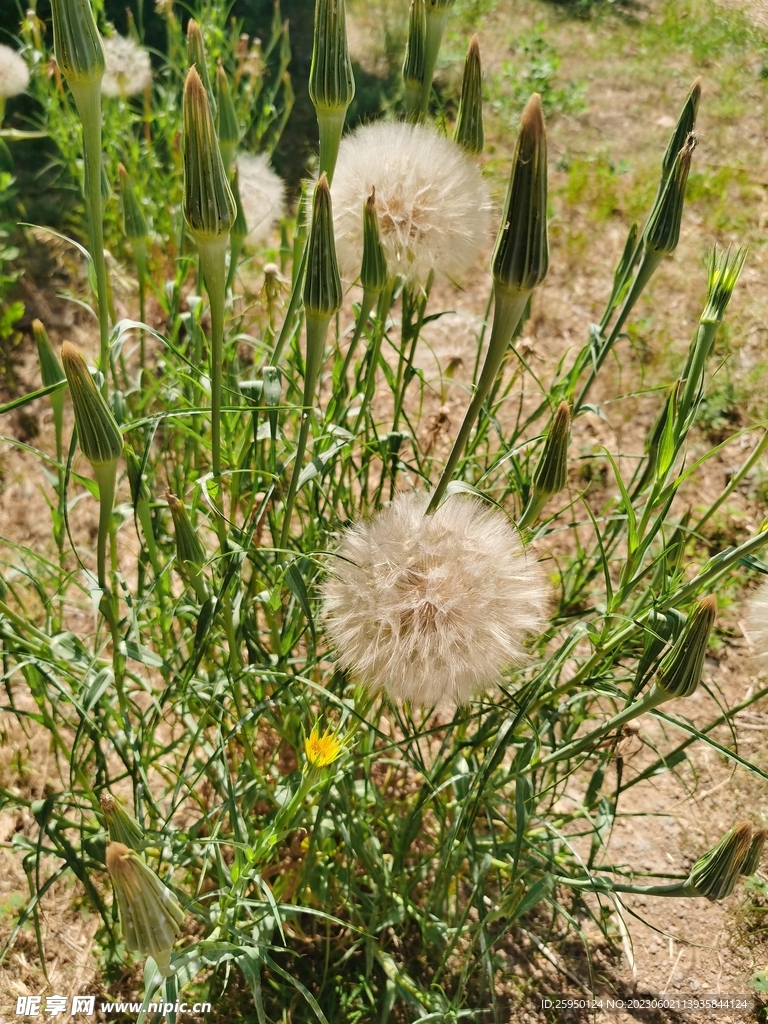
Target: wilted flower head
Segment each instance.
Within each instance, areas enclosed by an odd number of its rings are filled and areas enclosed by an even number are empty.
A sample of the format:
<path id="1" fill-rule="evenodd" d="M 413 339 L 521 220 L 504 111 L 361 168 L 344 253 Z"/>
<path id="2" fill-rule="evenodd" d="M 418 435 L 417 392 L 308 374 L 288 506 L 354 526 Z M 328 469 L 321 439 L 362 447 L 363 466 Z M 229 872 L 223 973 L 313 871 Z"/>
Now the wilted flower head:
<path id="1" fill-rule="evenodd" d="M 747 636 L 753 647 L 755 656 L 762 670 L 768 666 L 768 577 L 762 583 L 758 590 L 754 593 L 749 603 L 747 622 Z"/>
<path id="2" fill-rule="evenodd" d="M 413 284 L 425 283 L 430 271 L 455 279 L 471 265 L 488 235 L 490 208 L 488 189 L 477 167 L 461 147 L 424 124 L 378 123 L 364 126 L 342 140 L 332 185 L 336 245 L 342 276 L 353 280 L 360 273 L 363 250 L 363 205 L 374 188 L 381 236 L 390 275 L 401 275 Z"/>
<path id="3" fill-rule="evenodd" d="M 184 914 L 175 897 L 138 853 L 121 843 L 112 841 L 107 847 L 106 862 L 116 897 L 126 948 L 145 956 L 152 956 L 164 977 L 169 977 L 173 972 L 170 963 L 170 953 L 184 921 Z"/>
<path id="4" fill-rule="evenodd" d="M 29 70 L 24 60 L 18 52 L 4 44 L 0 44 L 0 101 L 17 95 L 25 91 L 29 83 Z"/>
<path id="5" fill-rule="evenodd" d="M 255 155 L 240 154 L 236 160 L 240 198 L 248 229 L 244 244 L 255 247 L 264 242 L 268 237 L 273 224 L 285 214 L 285 192 L 283 180 L 270 168 L 268 154 Z"/>
<path id="6" fill-rule="evenodd" d="M 102 83 L 102 94 L 112 97 L 126 97 L 142 93 L 151 83 L 152 77 L 150 57 L 147 51 L 131 39 L 116 34 L 103 40 L 106 59 L 106 68 Z"/>
<path id="7" fill-rule="evenodd" d="M 523 639 L 541 628 L 547 604 L 547 588 L 541 567 L 525 555 L 513 527 L 502 512 L 489 508 L 480 500 L 457 495 L 450 498 L 433 514 L 425 517 L 428 495 L 402 493 L 369 522 L 357 524 L 346 532 L 333 566 L 333 574 L 324 586 L 324 615 L 330 636 L 338 648 L 340 664 L 373 690 L 384 689 L 390 697 L 428 706 L 453 702 L 461 704 L 500 679 L 501 670 L 524 659 Z"/>

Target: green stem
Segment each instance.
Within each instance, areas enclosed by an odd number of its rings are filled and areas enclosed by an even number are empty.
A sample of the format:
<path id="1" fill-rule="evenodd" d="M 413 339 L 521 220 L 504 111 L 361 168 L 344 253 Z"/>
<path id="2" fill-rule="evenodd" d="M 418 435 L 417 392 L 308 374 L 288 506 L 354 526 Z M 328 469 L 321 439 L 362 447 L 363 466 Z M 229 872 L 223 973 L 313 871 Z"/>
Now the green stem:
<path id="1" fill-rule="evenodd" d="M 433 79 L 443 35 L 447 23 L 449 7 L 434 9 L 428 9 L 426 21 L 426 34 L 425 61 L 420 100 L 420 111 L 422 115 L 427 115 Z"/>
<path id="2" fill-rule="evenodd" d="M 269 365 L 274 366 L 278 365 L 283 349 L 293 330 L 293 322 L 295 315 L 301 304 L 307 256 L 307 248 L 304 246 L 295 276 L 288 305 L 280 332 Z"/>
<path id="3" fill-rule="evenodd" d="M 318 178 L 325 172 L 329 184 L 331 184 L 336 164 L 340 142 L 346 117 L 347 107 L 340 110 L 326 111 L 317 110 L 317 114 L 319 133 L 319 163 Z"/>
<path id="4" fill-rule="evenodd" d="M 211 323 L 211 424 L 212 468 L 216 491 L 215 502 L 219 511 L 217 526 L 222 553 L 226 552 L 226 521 L 223 514 L 221 493 L 221 411 L 225 289 L 225 256 L 229 237 L 225 235 L 219 238 L 208 240 L 197 239 L 202 272 L 209 299 Z"/>
<path id="5" fill-rule="evenodd" d="M 701 895 L 694 887 L 685 882 L 681 882 L 664 885 L 634 885 L 616 882 L 604 876 L 597 876 L 592 878 L 576 879 L 565 876 L 556 876 L 556 883 L 575 888 L 602 893 L 612 892 L 677 898 L 684 897 L 697 897 Z"/>
<path id="6" fill-rule="evenodd" d="M 609 336 L 601 347 L 594 360 L 590 374 L 578 398 L 573 405 L 572 413 L 574 417 L 585 402 L 589 391 L 601 367 L 616 341 L 629 315 L 644 289 L 663 258 L 657 253 L 650 251 L 645 254 L 632 284 Z"/>
<path id="7" fill-rule="evenodd" d="M 626 723 L 655 708 L 669 699 L 669 694 L 659 690 L 655 686 L 639 700 L 630 704 L 620 712 L 609 719 L 596 729 L 585 736 L 574 740 L 555 750 L 545 758 L 531 766 L 531 770 L 538 770 L 558 761 L 570 759 L 590 748 L 594 747 L 597 742 L 608 733 L 619 729 Z"/>
<path id="8" fill-rule="evenodd" d="M 321 364 L 330 317 L 306 314 L 307 348 L 304 382 L 303 404 L 301 425 L 288 493 L 283 513 L 284 517 L 280 545 L 285 550 L 290 534 L 291 518 L 306 449 L 314 401 L 315 388 Z"/>
<path id="9" fill-rule="evenodd" d="M 100 465 L 93 465 L 94 475 L 99 487 L 99 503 L 100 507 L 97 543 L 97 578 L 100 587 L 105 594 L 110 594 L 107 579 L 106 559 L 107 541 L 109 537 L 114 500 L 117 465 L 117 460 Z"/>
<path id="10" fill-rule="evenodd" d="M 470 434 L 500 368 L 506 351 L 525 309 L 530 292 L 509 292 L 496 286 L 494 318 L 488 350 L 475 393 L 459 430 L 444 470 L 427 508 L 427 514 L 433 513 L 438 507 L 462 454 Z"/>
<path id="11" fill-rule="evenodd" d="M 100 337 L 100 349 L 99 368 L 103 377 L 102 391 L 106 398 L 109 367 L 109 297 L 103 235 L 103 212 L 101 187 L 101 83 L 69 83 L 82 122 L 85 178 L 85 191 L 89 212 L 90 250 L 96 274 L 98 314 Z"/>

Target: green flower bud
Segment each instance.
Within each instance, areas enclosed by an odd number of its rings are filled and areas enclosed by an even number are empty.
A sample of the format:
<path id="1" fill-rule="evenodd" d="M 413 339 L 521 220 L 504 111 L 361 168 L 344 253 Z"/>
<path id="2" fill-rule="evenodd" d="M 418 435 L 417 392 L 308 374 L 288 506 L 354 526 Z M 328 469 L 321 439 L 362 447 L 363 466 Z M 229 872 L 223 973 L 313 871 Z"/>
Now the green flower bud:
<path id="1" fill-rule="evenodd" d="M 236 218 L 235 203 L 228 182 L 215 132 L 206 90 L 195 68 L 190 68 L 185 82 L 183 104 L 184 136 L 184 215 L 193 236 L 199 245 L 218 240 L 225 240 Z"/>
<path id="2" fill-rule="evenodd" d="M 482 74 L 478 36 L 473 34 L 465 61 L 461 93 L 454 139 L 470 154 L 477 155 L 482 152 L 484 141 L 482 106 Z"/>
<path id="3" fill-rule="evenodd" d="M 227 76 L 221 63 L 219 63 L 217 69 L 216 76 L 218 107 L 218 120 L 217 124 L 219 143 L 225 170 L 229 173 L 237 146 L 240 140 L 240 133 L 237 115 L 231 93 Z"/>
<path id="4" fill-rule="evenodd" d="M 69 385 L 80 446 L 86 458 L 95 468 L 116 463 L 123 449 L 123 438 L 113 415 L 95 384 L 80 351 L 69 342 L 64 342 L 61 351 L 62 363 Z"/>
<path id="5" fill-rule="evenodd" d="M 309 80 L 309 94 L 317 115 L 320 139 L 320 152 L 319 171 L 332 178 L 347 109 L 354 96 L 355 86 L 347 40 L 344 0 L 316 0 L 315 10 L 313 51 Z"/>
<path id="6" fill-rule="evenodd" d="M 363 254 L 361 274 L 360 279 L 363 289 L 369 293 L 378 295 L 386 286 L 388 279 L 386 256 L 380 240 L 380 235 L 378 217 L 376 209 L 375 188 L 372 188 L 371 194 L 365 202 L 363 209 Z"/>
<path id="7" fill-rule="evenodd" d="M 404 103 L 407 114 L 417 114 L 424 79 L 426 54 L 426 13 L 424 0 L 411 0 L 408 32 L 402 73 L 405 92 Z"/>
<path id="8" fill-rule="evenodd" d="M 169 977 L 174 973 L 170 965 L 170 954 L 175 941 L 180 932 L 185 916 L 175 897 L 143 860 L 139 854 L 122 843 L 112 842 L 107 846 L 106 861 L 116 898 L 126 948 L 145 956 L 152 956 L 164 977 Z"/>
<path id="9" fill-rule="evenodd" d="M 671 649 L 662 660 L 655 681 L 656 689 L 666 695 L 667 699 L 691 696 L 696 689 L 700 681 L 710 633 L 716 617 L 717 601 L 715 595 L 711 595 L 699 602 L 689 618 L 680 636 Z"/>
<path id="10" fill-rule="evenodd" d="M 102 791 L 100 798 L 100 804 L 105 817 L 110 841 L 114 843 L 123 844 L 133 850 L 140 851 L 143 847 L 145 838 L 143 830 L 139 824 L 127 811 L 122 802 L 107 791 Z"/>
<path id="11" fill-rule="evenodd" d="M 123 164 L 118 163 L 118 173 L 120 180 L 120 192 L 125 236 L 133 243 L 145 244 L 149 236 L 149 228 L 127 172 Z"/>
<path id="12" fill-rule="evenodd" d="M 764 828 L 758 828 L 753 834 L 749 850 L 745 859 L 741 866 L 739 873 L 747 877 L 755 874 L 759 868 L 768 831 Z"/>
<path id="13" fill-rule="evenodd" d="M 170 492 L 166 492 L 165 497 L 170 509 L 174 524 L 176 547 L 177 570 L 182 578 L 201 596 L 206 588 L 203 576 L 203 567 L 206 560 L 206 552 L 190 521 L 185 507 L 182 501 Z"/>
<path id="14" fill-rule="evenodd" d="M 686 99 L 667 147 L 662 163 L 662 181 L 671 171 L 675 163 L 678 154 L 691 134 L 694 130 L 701 93 L 700 79 L 696 79 Z"/>
<path id="15" fill-rule="evenodd" d="M 644 234 L 644 245 L 646 254 L 653 254 L 659 259 L 672 253 L 678 244 L 686 185 L 694 149 L 696 144 L 695 137 L 690 134 L 679 151 L 652 210 Z"/>
<path id="16" fill-rule="evenodd" d="M 708 284 L 707 303 L 700 318 L 701 322 L 721 323 L 739 277 L 743 268 L 747 253 L 747 247 L 739 248 L 733 256 L 729 247 L 724 253 L 718 253 L 716 247 L 711 251 L 708 273 Z"/>
<path id="17" fill-rule="evenodd" d="M 31 323 L 37 346 L 42 382 L 44 387 L 52 386 L 65 380 L 66 376 L 62 367 L 55 354 L 45 327 L 38 318 Z"/>
<path id="18" fill-rule="evenodd" d="M 239 188 L 239 171 L 236 165 L 232 174 L 231 189 L 235 205 L 236 214 L 234 223 L 231 229 L 231 240 L 238 239 L 242 242 L 248 234 L 249 229 L 243 208 Z"/>
<path id="19" fill-rule="evenodd" d="M 141 462 L 130 444 L 126 442 L 124 446 L 124 452 L 133 505 L 136 507 L 141 502 L 149 503 L 150 495 L 145 478 L 141 471 Z"/>
<path id="20" fill-rule="evenodd" d="M 304 303 L 307 314 L 329 319 L 341 306 L 343 298 L 341 281 L 336 256 L 331 198 L 327 177 L 323 173 L 315 189 L 312 210 L 312 217 L 308 242 L 307 266 L 304 287 Z"/>
<path id="21" fill-rule="evenodd" d="M 344 0 L 316 0 L 314 22 L 314 35 L 312 59 L 309 80 L 309 95 L 318 115 L 322 112 L 346 111 L 354 96 L 355 86 L 347 40 Z"/>
<path id="22" fill-rule="evenodd" d="M 498 236 L 492 262 L 493 277 L 497 289 L 520 293 L 530 292 L 545 278 L 549 264 L 549 256 L 547 230 L 547 163 L 546 136 L 540 98 L 537 93 L 532 95 L 523 112 L 513 162 L 503 221 Z"/>
<path id="23" fill-rule="evenodd" d="M 717 845 L 696 861 L 687 881 L 687 885 L 696 891 L 697 895 L 706 897 L 711 902 L 725 898 L 733 892 L 743 865 L 750 853 L 752 842 L 752 826 L 750 822 L 745 821 L 738 824 L 726 833 Z"/>
<path id="24" fill-rule="evenodd" d="M 190 18 L 187 28 L 187 68 L 195 68 L 205 89 L 208 98 L 212 116 L 216 118 L 216 103 L 208 73 L 206 52 L 203 37 L 199 24 L 194 18 Z"/>
<path id="25" fill-rule="evenodd" d="M 533 480 L 534 491 L 543 496 L 550 497 L 563 489 L 567 481 L 567 455 L 570 438 L 571 417 L 569 404 L 564 401 L 559 406 L 553 418 L 540 460 L 536 469 Z"/>
<path id="26" fill-rule="evenodd" d="M 53 21 L 54 50 L 58 66 L 70 86 L 79 84 L 86 85 L 100 82 L 105 72 L 105 52 L 89 0 L 51 0 L 51 9 Z"/>

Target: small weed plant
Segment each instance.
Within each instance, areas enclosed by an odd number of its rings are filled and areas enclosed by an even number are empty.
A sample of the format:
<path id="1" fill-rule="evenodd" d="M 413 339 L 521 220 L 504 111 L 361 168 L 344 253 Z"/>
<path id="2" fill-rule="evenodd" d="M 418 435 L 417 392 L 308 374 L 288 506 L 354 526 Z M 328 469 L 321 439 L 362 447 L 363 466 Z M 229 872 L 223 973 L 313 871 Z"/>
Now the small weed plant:
<path id="1" fill-rule="evenodd" d="M 431 87 L 452 0 L 413 0 L 410 10 L 399 115 L 344 134 L 345 117 L 355 92 L 342 0 L 317 0 L 309 92 L 317 114 L 319 159 L 292 218 L 268 160 L 293 99 L 288 30 L 277 7 L 268 43 L 242 37 L 215 4 L 206 4 L 182 28 L 180 8 L 163 0 L 168 46 L 151 64 L 137 28 L 117 38 L 83 0 L 52 0 L 52 25 L 30 12 L 19 29 L 39 122 L 31 127 L 55 142 L 62 179 L 82 190 L 73 244 L 86 262 L 91 292 L 81 297 L 98 324 L 95 369 L 69 340 L 54 350 L 44 323 L 36 321 L 41 387 L 4 405 L 4 414 L 35 400 L 51 402 L 55 443 L 23 448 L 45 470 L 50 546 L 23 547 L 8 537 L 0 576 L 0 641 L 6 716 L 49 736 L 54 766 L 43 799 L 3 790 L 4 809 L 23 809 L 37 833 L 19 832 L 13 842 L 29 878 L 30 898 L 2 909 L 16 918 L 5 951 L 29 922 L 45 961 L 40 917 L 48 889 L 71 874 L 102 921 L 96 940 L 105 977 L 131 958 L 146 959 L 142 993 L 151 1002 L 175 1003 L 186 991 L 220 994 L 240 976 L 254 1009 L 248 1020 L 507 1020 L 496 986 L 498 951 L 522 927 L 541 945 L 590 917 L 609 935 L 626 894 L 720 900 L 758 868 L 765 832 L 738 821 L 688 874 L 646 877 L 636 866 L 612 862 L 606 849 L 624 794 L 638 783 L 680 765 L 692 743 L 767 778 L 726 740 L 733 716 L 768 690 L 693 724 L 686 702 L 702 687 L 705 655 L 714 642 L 718 592 L 747 571 L 768 572 L 760 557 L 767 531 L 701 556 L 698 537 L 747 475 L 768 444 L 763 423 L 738 426 L 752 440 L 717 502 L 694 515 L 684 506 L 707 462 L 730 442 L 727 417 L 714 439 L 709 398 L 717 336 L 746 255 L 741 250 L 711 252 L 706 297 L 685 361 L 657 393 L 657 419 L 632 460 L 604 448 L 582 462 L 570 439 L 574 421 L 633 400 L 612 391 L 610 358 L 652 276 L 675 250 L 693 151 L 700 85 L 687 96 L 662 160 L 655 198 L 641 224 L 631 226 L 602 317 L 542 380 L 518 340 L 548 271 L 547 139 L 540 95 L 526 99 L 514 145 L 502 215 L 494 212 L 480 167 L 483 150 L 482 71 L 477 39 L 470 41 L 455 124 L 433 123 Z M 438 385 L 422 369 L 427 330 L 447 314 L 451 286 L 475 265 L 494 232 L 491 295 L 470 342 L 462 422 L 420 427 L 431 394 L 456 386 L 460 359 L 444 358 Z M 654 756 L 622 773 L 617 749 L 627 726 L 643 714 L 653 734 Z M 138 284 L 137 319 L 116 318 L 114 256 L 130 261 Z M 527 44 L 529 80 L 548 86 L 556 65 L 538 30 Z M 767 640 L 757 610 L 756 646 Z"/>

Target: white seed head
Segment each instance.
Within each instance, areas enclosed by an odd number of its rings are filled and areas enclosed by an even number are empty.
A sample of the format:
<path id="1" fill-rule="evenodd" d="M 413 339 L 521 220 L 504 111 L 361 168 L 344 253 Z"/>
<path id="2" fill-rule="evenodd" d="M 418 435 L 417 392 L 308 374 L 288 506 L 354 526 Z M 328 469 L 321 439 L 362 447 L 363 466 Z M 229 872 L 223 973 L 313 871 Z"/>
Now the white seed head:
<path id="1" fill-rule="evenodd" d="M 461 147 L 428 126 L 402 123 L 378 123 L 364 126 L 342 140 L 333 179 L 332 192 L 337 253 L 342 276 L 353 281 L 360 273 L 363 250 L 363 204 L 374 188 L 381 238 L 390 275 L 402 275 L 413 285 L 423 284 L 431 271 L 453 280 L 470 267 L 488 236 L 490 217 L 489 193 L 480 171 Z"/>
<path id="2" fill-rule="evenodd" d="M 106 68 L 102 83 L 102 94 L 112 97 L 126 97 L 142 93 L 151 84 L 152 74 L 149 53 L 131 39 L 116 34 L 103 40 L 106 60 Z"/>
<path id="3" fill-rule="evenodd" d="M 271 168 L 267 154 L 254 155 L 240 154 L 236 160 L 241 203 L 249 231 L 244 241 L 245 246 L 256 247 L 266 240 L 274 223 L 285 214 L 285 189 L 283 181 Z"/>
<path id="4" fill-rule="evenodd" d="M 390 698 L 425 706 L 465 703 L 478 693 L 500 681 L 502 670 L 525 660 L 525 636 L 539 632 L 546 614 L 548 591 L 544 572 L 535 560 L 526 556 L 515 531 L 504 514 L 478 499 L 453 495 L 433 515 L 425 516 L 428 494 L 403 493 L 372 519 L 347 529 L 323 591 L 323 614 L 329 635 L 336 647 L 340 664 L 373 690 L 384 689 Z"/>
<path id="5" fill-rule="evenodd" d="M 15 96 L 25 91 L 29 83 L 30 74 L 26 63 L 18 52 L 4 44 L 0 44 L 0 100 Z"/>
<path id="6" fill-rule="evenodd" d="M 747 618 L 747 636 L 753 648 L 755 658 L 759 665 L 760 669 L 768 669 L 768 579 L 764 579 L 759 588 L 753 595 L 749 601 Z"/>

